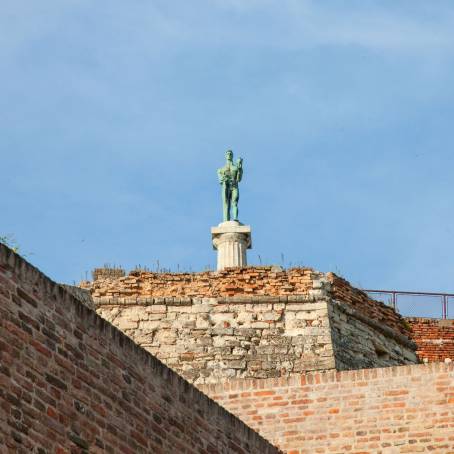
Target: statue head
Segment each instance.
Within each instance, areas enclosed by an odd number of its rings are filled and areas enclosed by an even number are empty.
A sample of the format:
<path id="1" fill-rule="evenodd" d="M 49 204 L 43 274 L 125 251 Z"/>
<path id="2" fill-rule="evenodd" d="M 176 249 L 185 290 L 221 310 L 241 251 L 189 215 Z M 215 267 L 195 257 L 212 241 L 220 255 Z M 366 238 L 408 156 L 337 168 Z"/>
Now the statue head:
<path id="1" fill-rule="evenodd" d="M 227 150 L 226 153 L 226 157 L 227 161 L 233 161 L 233 151 L 231 150 Z"/>

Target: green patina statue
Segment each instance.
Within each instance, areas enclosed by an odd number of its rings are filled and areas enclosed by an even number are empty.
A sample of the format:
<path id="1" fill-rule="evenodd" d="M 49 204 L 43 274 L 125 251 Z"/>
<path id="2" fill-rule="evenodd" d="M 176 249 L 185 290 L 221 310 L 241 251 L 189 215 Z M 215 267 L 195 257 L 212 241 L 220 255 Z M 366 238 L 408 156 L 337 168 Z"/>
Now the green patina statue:
<path id="1" fill-rule="evenodd" d="M 243 172 L 243 161 L 240 157 L 235 164 L 233 161 L 233 152 L 229 149 L 226 153 L 226 165 L 217 171 L 219 180 L 222 187 L 223 211 L 223 218 L 224 222 L 232 220 L 231 217 L 231 213 L 233 210 L 233 220 L 238 221 L 239 182 L 242 180 Z"/>

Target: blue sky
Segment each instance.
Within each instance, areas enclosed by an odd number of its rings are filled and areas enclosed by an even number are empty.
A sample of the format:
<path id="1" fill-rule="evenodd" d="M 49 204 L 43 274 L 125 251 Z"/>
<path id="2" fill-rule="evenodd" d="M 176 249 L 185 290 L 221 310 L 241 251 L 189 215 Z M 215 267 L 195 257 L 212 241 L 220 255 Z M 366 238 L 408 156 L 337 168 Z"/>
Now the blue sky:
<path id="1" fill-rule="evenodd" d="M 140 265 L 197 270 L 216 264 L 210 241 L 210 227 L 221 221 L 221 204 L 215 169 L 222 165 L 227 147 L 244 158 L 245 174 L 241 188 L 240 219 L 252 226 L 254 247 L 248 256 L 251 263 L 277 264 L 311 266 L 324 271 L 335 271 L 362 287 L 454 292 L 454 138 L 454 2 L 447 1 L 391 0 L 310 1 L 304 0 L 162 0 L 100 1 L 76 0 L 3 0 L 0 15 L 0 153 L 2 174 L 0 234 L 12 233 L 30 260 L 56 281 L 77 282 L 90 270 L 105 263 L 122 265 L 127 269 Z"/>

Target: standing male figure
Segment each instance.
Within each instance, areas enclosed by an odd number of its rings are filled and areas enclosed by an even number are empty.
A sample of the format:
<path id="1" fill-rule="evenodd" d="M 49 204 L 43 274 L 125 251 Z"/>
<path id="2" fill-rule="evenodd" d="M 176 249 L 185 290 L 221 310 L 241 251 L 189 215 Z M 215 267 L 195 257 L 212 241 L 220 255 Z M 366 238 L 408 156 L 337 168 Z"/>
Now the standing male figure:
<path id="1" fill-rule="evenodd" d="M 226 165 L 218 170 L 218 175 L 219 181 L 222 187 L 223 211 L 223 218 L 224 222 L 231 220 L 231 212 L 233 209 L 233 220 L 238 221 L 239 182 L 242 180 L 243 170 L 242 165 L 243 161 L 240 157 L 235 165 L 233 161 L 233 153 L 231 149 L 226 152 Z"/>

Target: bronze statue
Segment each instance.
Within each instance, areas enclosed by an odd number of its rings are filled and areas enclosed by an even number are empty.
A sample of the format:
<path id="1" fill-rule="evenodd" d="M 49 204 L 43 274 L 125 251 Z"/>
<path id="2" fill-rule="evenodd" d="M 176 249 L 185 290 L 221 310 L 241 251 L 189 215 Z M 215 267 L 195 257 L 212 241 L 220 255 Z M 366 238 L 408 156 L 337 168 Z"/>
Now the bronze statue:
<path id="1" fill-rule="evenodd" d="M 238 221 L 239 182 L 242 180 L 243 172 L 243 161 L 240 157 L 235 164 L 233 161 L 233 153 L 231 149 L 226 152 L 226 165 L 217 171 L 219 180 L 222 187 L 223 213 L 223 218 L 224 222 L 232 220 L 231 217 L 231 213 L 233 210 L 233 220 Z"/>

